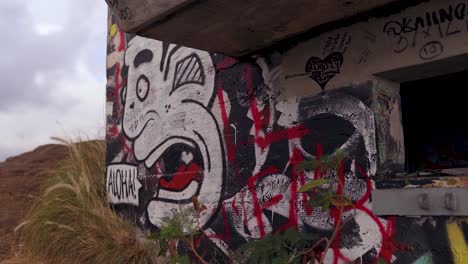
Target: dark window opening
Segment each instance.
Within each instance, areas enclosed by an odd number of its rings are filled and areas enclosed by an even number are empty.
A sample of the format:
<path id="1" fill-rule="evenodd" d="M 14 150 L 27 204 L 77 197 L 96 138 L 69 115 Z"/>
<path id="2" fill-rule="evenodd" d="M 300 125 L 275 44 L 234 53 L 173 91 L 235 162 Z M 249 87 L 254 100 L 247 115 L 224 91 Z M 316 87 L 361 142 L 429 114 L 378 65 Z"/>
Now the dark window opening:
<path id="1" fill-rule="evenodd" d="M 468 167 L 468 71 L 464 71 L 432 78 L 402 83 L 401 88 L 402 116 L 405 141 L 406 163 L 406 168 L 408 172 Z"/>

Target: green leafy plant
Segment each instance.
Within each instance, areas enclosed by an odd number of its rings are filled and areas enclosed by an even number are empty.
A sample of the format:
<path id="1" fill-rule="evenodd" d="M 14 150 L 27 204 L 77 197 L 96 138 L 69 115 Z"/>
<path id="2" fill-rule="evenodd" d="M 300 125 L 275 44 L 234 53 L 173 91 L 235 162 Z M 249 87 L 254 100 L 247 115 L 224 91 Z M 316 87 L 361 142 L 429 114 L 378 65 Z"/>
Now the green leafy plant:
<path id="1" fill-rule="evenodd" d="M 315 252 L 319 247 L 323 249 L 319 263 L 323 263 L 326 253 L 336 238 L 342 226 L 342 220 L 340 216 L 335 224 L 334 230 L 330 238 L 325 237 L 319 238 L 313 235 L 300 233 L 293 229 L 280 234 L 267 235 L 261 240 L 253 241 L 246 244 L 247 250 L 243 247 L 242 250 L 249 253 L 249 263 L 294 263 L 299 262 L 303 263 L 316 258 Z M 313 179 L 302 186 L 297 191 L 308 194 L 308 199 L 307 204 L 311 206 L 319 206 L 323 211 L 327 211 L 333 206 L 339 209 L 341 217 L 345 206 L 352 206 L 352 200 L 344 195 L 335 193 L 333 189 L 333 179 Z M 306 159 L 297 165 L 295 169 L 302 172 L 318 170 L 322 173 L 331 170 L 335 172 L 335 176 L 345 157 L 343 151 L 337 150 L 332 154 L 327 156 L 325 155 L 318 160 L 314 159 Z M 338 179 L 334 179 L 339 184 L 344 184 Z M 318 241 L 312 243 L 311 237 Z"/>
<path id="2" fill-rule="evenodd" d="M 324 179 L 315 179 L 317 180 L 312 180 L 308 183 L 302 186 L 298 191 L 300 192 L 309 193 L 309 198 L 307 202 L 308 206 L 319 206 L 322 211 L 326 211 L 330 209 L 331 206 L 340 207 L 348 206 L 352 205 L 352 200 L 344 195 L 336 194 L 333 192 L 333 188 L 330 180 Z M 324 185 L 328 185 L 327 189 L 317 188 L 319 187 L 323 187 Z"/>
<path id="3" fill-rule="evenodd" d="M 298 191 L 301 192 L 307 192 L 325 184 L 331 183 L 330 182 L 330 181 L 326 179 L 314 179 L 305 184 L 300 187 Z"/>
<path id="4" fill-rule="evenodd" d="M 328 211 L 332 205 L 340 210 L 339 217 L 335 224 L 334 230 L 330 238 L 323 238 L 321 239 L 327 243 L 319 261 L 320 264 L 323 263 L 326 253 L 339 233 L 338 231 L 342 228 L 342 220 L 341 216 L 345 206 L 352 206 L 352 200 L 348 197 L 342 194 L 337 194 L 333 192 L 332 180 L 328 179 L 315 179 L 300 187 L 299 192 L 308 193 L 309 195 L 309 199 L 307 203 L 312 206 L 320 206 L 321 210 Z M 329 170 L 334 170 L 335 180 L 339 185 L 345 184 L 336 177 L 339 166 L 342 166 L 345 156 L 342 150 L 336 150 L 333 154 L 324 156 L 318 160 L 306 159 L 295 168 L 302 171 L 307 171 L 318 170 L 323 173 Z"/>
<path id="5" fill-rule="evenodd" d="M 320 172 L 325 172 L 331 169 L 336 171 L 341 163 L 345 157 L 344 151 L 340 150 L 335 150 L 334 154 L 328 155 L 324 155 L 319 159 L 306 159 L 304 160 L 295 167 L 296 170 L 303 171 L 310 171 L 314 170 L 319 169 Z"/>
<path id="6" fill-rule="evenodd" d="M 199 224 L 200 213 L 207 209 L 204 205 L 200 205 L 196 196 L 195 195 L 192 199 L 193 207 L 181 208 L 173 213 L 172 217 L 167 217 L 163 218 L 162 224 L 158 232 L 152 234 L 151 238 L 158 241 L 161 247 L 161 251 L 164 255 L 165 252 L 169 254 L 169 263 L 173 264 L 180 263 L 190 263 L 190 259 L 188 255 L 179 255 L 176 247 L 177 243 L 183 243 L 188 249 L 197 259 L 201 263 L 207 263 L 199 253 L 195 244 L 194 241 L 197 236 L 206 236 Z"/>
<path id="7" fill-rule="evenodd" d="M 383 258 L 379 258 L 378 262 L 376 263 L 379 264 L 389 264 L 389 262 Z"/>
<path id="8" fill-rule="evenodd" d="M 240 250 L 243 254 L 248 256 L 248 263 L 270 264 L 268 263 L 280 264 L 296 262 L 303 257 L 316 239 L 317 237 L 312 234 L 298 232 L 296 229 L 290 229 L 278 234 L 272 234 L 266 235 L 263 239 L 250 242 L 242 246 Z"/>
<path id="9" fill-rule="evenodd" d="M 336 220 L 334 231 L 330 237 L 319 237 L 313 234 L 300 232 L 295 229 L 289 229 L 283 232 L 266 235 L 263 239 L 250 241 L 242 246 L 235 252 L 230 252 L 229 261 L 236 263 L 256 263 L 263 264 L 272 263 L 276 264 L 285 263 L 306 263 L 311 260 L 317 260 L 316 252 L 319 248 L 322 253 L 318 263 L 323 263 L 326 253 L 336 238 L 343 224 L 341 217 Z M 196 236 L 207 237 L 202 229 L 193 222 L 197 223 L 200 213 L 206 208 L 198 202 L 197 197 L 192 197 L 193 207 L 182 209 L 174 213 L 173 217 L 165 218 L 159 232 L 153 236 L 158 240 L 163 252 L 170 252 L 170 263 L 186 263 L 188 256 L 179 256 L 176 249 L 176 241 L 183 243 L 186 247 L 199 262 L 204 264 L 208 263 L 197 250 L 193 241 Z M 324 211 L 329 210 L 332 206 L 340 210 L 340 217 L 345 207 L 352 206 L 352 200 L 344 195 L 335 193 L 333 189 L 333 179 L 314 179 L 301 186 L 298 191 L 303 193 L 307 193 L 309 197 L 307 203 L 311 206 L 318 206 Z M 294 168 L 299 171 L 307 171 L 318 170 L 323 173 L 333 169 L 335 176 L 345 157 L 342 151 L 337 150 L 332 155 L 324 156 L 319 160 L 306 159 Z M 344 184 L 339 179 L 335 179 L 338 184 Z"/>
<path id="10" fill-rule="evenodd" d="M 324 211 L 329 210 L 331 206 L 342 207 L 353 205 L 351 199 L 343 195 L 334 193 L 331 179 L 320 178 L 322 179 L 314 179 L 301 186 L 298 191 L 309 194 L 309 199 L 307 203 L 311 206 L 315 206 L 318 205 Z M 318 169 L 319 171 L 324 172 L 330 170 L 337 171 L 345 156 L 343 152 L 337 149 L 332 155 L 327 156 L 323 156 L 320 160 L 308 159 L 305 160 L 295 168 L 302 171 L 310 171 Z M 343 184 L 337 179 L 338 184 Z"/>

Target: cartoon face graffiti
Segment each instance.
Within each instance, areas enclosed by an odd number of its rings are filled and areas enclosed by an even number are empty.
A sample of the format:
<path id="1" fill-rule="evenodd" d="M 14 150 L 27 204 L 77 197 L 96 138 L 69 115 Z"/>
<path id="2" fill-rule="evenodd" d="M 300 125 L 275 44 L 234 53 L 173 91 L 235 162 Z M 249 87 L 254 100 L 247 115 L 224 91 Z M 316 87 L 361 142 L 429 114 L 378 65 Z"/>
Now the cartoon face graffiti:
<path id="1" fill-rule="evenodd" d="M 219 204 L 223 185 L 223 176 L 225 172 L 225 158 L 219 126 L 210 108 L 214 94 L 214 76 L 215 72 L 210 55 L 206 52 L 143 38 L 136 37 L 129 42 L 125 55 L 125 64 L 128 69 L 127 85 L 122 94 L 122 99 L 124 103 L 123 130 L 127 138 L 133 142 L 133 150 L 136 161 L 144 163 L 147 169 L 154 171 L 159 176 L 157 189 L 147 208 L 149 221 L 155 226 L 159 226 L 163 217 L 171 216 L 174 211 L 191 206 L 191 198 L 196 195 L 199 201 L 207 206 L 208 210 L 204 211 L 199 220 L 202 226 L 206 224 L 214 214 Z"/>

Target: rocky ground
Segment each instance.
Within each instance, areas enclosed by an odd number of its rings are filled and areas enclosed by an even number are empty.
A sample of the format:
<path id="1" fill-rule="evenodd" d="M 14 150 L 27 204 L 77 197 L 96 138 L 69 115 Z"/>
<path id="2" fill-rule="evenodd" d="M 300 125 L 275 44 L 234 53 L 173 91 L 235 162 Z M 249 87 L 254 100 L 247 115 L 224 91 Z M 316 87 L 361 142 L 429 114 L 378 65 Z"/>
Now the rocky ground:
<path id="1" fill-rule="evenodd" d="M 67 154 L 67 146 L 51 144 L 39 147 L 34 150 L 15 157 L 8 158 L 5 162 L 0 162 L 0 262 L 14 254 L 15 246 L 17 239 L 15 235 L 14 228 L 19 225 L 27 212 L 32 199 L 38 192 L 40 188 L 40 183 L 44 176 L 44 172 L 48 169 L 52 167 Z"/>

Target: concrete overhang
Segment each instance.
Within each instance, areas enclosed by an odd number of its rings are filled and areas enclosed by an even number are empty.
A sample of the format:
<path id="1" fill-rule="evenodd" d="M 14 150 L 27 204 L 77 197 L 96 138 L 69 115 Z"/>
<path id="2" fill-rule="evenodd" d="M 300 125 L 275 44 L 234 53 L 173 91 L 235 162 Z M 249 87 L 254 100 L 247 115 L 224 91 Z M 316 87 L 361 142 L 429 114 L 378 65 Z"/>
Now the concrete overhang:
<path id="1" fill-rule="evenodd" d="M 239 0 L 235 1 L 227 0 L 105 0 L 113 12 L 121 29 L 128 32 L 151 38 L 217 53 L 222 53 L 236 57 L 267 47 L 276 42 L 301 33 L 321 25 L 356 15 L 388 4 L 397 0 L 257 0 L 253 1 Z"/>

